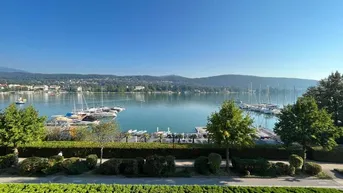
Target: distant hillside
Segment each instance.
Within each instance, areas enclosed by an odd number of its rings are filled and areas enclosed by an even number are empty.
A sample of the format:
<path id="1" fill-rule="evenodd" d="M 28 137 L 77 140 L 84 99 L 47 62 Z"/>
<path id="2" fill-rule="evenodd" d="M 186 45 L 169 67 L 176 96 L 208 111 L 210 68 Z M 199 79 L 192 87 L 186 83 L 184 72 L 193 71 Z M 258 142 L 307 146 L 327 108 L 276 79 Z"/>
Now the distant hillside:
<path id="1" fill-rule="evenodd" d="M 175 75 L 165 76 L 149 76 L 145 75 L 139 76 L 118 76 L 114 75 L 78 74 L 49 74 L 29 73 L 20 71 L 12 72 L 1 71 L 1 69 L 8 70 L 16 70 L 14 69 L 0 68 L 0 81 L 14 82 L 19 83 L 19 82 L 32 83 L 43 83 L 47 84 L 51 83 L 66 82 L 72 80 L 76 81 L 81 80 L 84 82 L 96 82 L 100 83 L 105 82 L 112 84 L 116 84 L 116 83 L 132 85 L 147 84 L 166 84 L 183 85 L 201 87 L 234 87 L 244 89 L 250 88 L 251 83 L 254 89 L 258 89 L 260 86 L 264 89 L 268 86 L 272 88 L 287 89 L 292 89 L 294 86 L 298 89 L 304 89 L 316 85 L 317 81 L 315 80 L 291 78 L 263 77 L 244 75 L 224 75 L 199 78 L 189 78 Z"/>
<path id="2" fill-rule="evenodd" d="M 300 89 L 305 88 L 316 85 L 317 81 L 315 80 L 304 79 L 290 78 L 266 77 L 250 76 L 246 75 L 219 75 L 221 76 L 216 76 L 201 78 L 196 78 L 192 80 L 199 85 L 208 86 L 220 87 L 231 86 L 243 88 L 249 88 L 252 83 L 253 89 L 258 89 L 260 86 L 264 88 L 268 86 L 275 88 L 279 87 L 280 89 L 285 88 L 291 88 L 295 87 Z"/>
<path id="3" fill-rule="evenodd" d="M 0 72 L 27 72 L 25 71 L 12 68 L 4 67 L 0 67 Z"/>

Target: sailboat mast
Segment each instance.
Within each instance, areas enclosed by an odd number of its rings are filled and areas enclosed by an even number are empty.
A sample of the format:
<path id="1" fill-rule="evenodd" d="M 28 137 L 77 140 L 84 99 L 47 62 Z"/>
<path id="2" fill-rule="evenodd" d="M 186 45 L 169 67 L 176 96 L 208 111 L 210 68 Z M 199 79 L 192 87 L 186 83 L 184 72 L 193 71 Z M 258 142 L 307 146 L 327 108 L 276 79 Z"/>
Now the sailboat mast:
<path id="1" fill-rule="evenodd" d="M 103 101 L 103 86 L 101 86 L 101 106 L 103 107 L 104 106 Z"/>
<path id="2" fill-rule="evenodd" d="M 261 104 L 261 85 L 260 83 L 259 96 L 259 104 Z"/>

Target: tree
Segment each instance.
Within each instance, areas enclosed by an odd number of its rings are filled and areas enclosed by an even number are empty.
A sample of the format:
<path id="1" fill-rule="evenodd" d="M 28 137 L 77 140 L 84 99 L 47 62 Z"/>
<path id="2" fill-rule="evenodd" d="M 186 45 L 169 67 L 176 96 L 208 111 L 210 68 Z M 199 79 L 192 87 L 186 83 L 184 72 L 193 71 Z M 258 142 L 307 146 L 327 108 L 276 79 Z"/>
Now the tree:
<path id="1" fill-rule="evenodd" d="M 19 156 L 18 147 L 20 145 L 40 141 L 45 138 L 46 133 L 45 126 L 46 117 L 39 115 L 38 111 L 36 111 L 32 105 L 22 109 L 18 109 L 15 104 L 11 104 L 1 113 L 0 118 L 0 144 L 7 146 L 13 146 L 13 150 L 17 157 Z"/>
<path id="2" fill-rule="evenodd" d="M 177 134 L 176 136 L 178 139 L 178 143 L 181 143 L 182 134 L 178 133 L 180 134 Z"/>
<path id="3" fill-rule="evenodd" d="M 142 136 L 142 137 L 144 140 L 144 142 L 148 142 L 147 141 L 150 137 L 150 136 L 148 133 L 144 133 Z"/>
<path id="4" fill-rule="evenodd" d="M 275 125 L 274 131 L 279 136 L 286 146 L 288 146 L 294 143 L 299 143 L 302 147 L 302 155 L 305 165 L 307 149 L 312 146 L 316 146 L 319 145 L 325 148 L 330 149 L 337 145 L 334 138 L 340 137 L 340 133 L 337 127 L 335 127 L 331 118 L 330 114 L 324 109 L 319 110 L 317 105 L 315 99 L 311 97 L 300 97 L 294 105 L 289 105 L 282 109 L 281 113 L 278 117 L 278 121 Z"/>
<path id="5" fill-rule="evenodd" d="M 208 117 L 207 130 L 209 133 L 209 137 L 214 140 L 214 142 L 226 148 L 226 168 L 229 173 L 229 148 L 232 147 L 239 148 L 247 146 L 250 146 L 254 144 L 254 140 L 257 136 L 256 135 L 256 130 L 252 127 L 253 121 L 249 115 L 243 115 L 243 111 L 238 108 L 232 100 L 230 101 L 224 101 L 219 112 L 213 112 L 209 118 Z"/>
<path id="6" fill-rule="evenodd" d="M 188 138 L 192 139 L 192 143 L 194 144 L 195 142 L 195 138 L 196 140 L 197 136 L 196 134 L 193 134 Z"/>
<path id="7" fill-rule="evenodd" d="M 128 139 L 132 137 L 131 133 L 127 132 L 124 134 L 124 135 L 126 142 L 127 143 L 128 143 Z"/>
<path id="8" fill-rule="evenodd" d="M 106 144 L 107 143 L 116 141 L 117 137 L 117 136 L 119 133 L 119 126 L 114 122 L 103 122 L 105 123 L 95 124 L 97 125 L 92 125 L 91 129 L 90 140 L 98 143 L 101 149 L 100 150 L 100 164 L 102 164 L 103 152 L 104 147 Z"/>
<path id="9" fill-rule="evenodd" d="M 334 123 L 337 127 L 339 125 L 339 121 L 343 121 L 343 75 L 342 75 L 337 71 L 333 73 L 326 78 L 319 81 L 318 85 L 314 87 L 310 87 L 304 95 L 305 96 L 309 97 L 313 97 L 316 101 L 319 108 L 323 108 L 327 110 L 328 113 L 332 114 L 334 122 Z"/>

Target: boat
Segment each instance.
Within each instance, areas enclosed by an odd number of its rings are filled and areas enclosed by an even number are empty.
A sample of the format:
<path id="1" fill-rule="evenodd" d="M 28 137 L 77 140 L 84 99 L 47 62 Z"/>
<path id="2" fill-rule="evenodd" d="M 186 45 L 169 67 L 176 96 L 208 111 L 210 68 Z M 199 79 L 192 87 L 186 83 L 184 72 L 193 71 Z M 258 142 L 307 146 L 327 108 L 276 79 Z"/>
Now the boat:
<path id="1" fill-rule="evenodd" d="M 19 105 L 24 104 L 26 103 L 26 99 L 23 99 L 21 96 L 15 103 Z"/>

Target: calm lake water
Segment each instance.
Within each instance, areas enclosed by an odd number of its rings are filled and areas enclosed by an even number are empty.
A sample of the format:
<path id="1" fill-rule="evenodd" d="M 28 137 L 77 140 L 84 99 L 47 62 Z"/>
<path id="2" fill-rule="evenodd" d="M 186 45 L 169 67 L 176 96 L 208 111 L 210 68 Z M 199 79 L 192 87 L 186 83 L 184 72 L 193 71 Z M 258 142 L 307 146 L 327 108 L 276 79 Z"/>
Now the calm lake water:
<path id="1" fill-rule="evenodd" d="M 121 106 L 127 109 L 119 114 L 116 119 L 120 126 L 121 130 L 125 131 L 130 129 L 145 130 L 152 132 L 156 131 L 157 126 L 161 130 L 165 130 L 169 127 L 172 132 L 193 132 L 197 126 L 205 126 L 207 122 L 207 117 L 213 112 L 218 110 L 223 101 L 229 99 L 240 100 L 247 103 L 258 103 L 259 96 L 251 96 L 247 94 L 155 94 L 133 93 L 118 94 L 120 93 L 103 93 L 103 104 L 106 106 Z M 31 104 L 37 109 L 41 115 L 49 116 L 56 115 L 64 115 L 68 112 L 72 111 L 75 102 L 77 108 L 81 108 L 82 101 L 82 94 L 72 93 L 61 94 L 53 96 L 46 93 L 36 93 L 20 95 L 27 99 L 27 103 L 24 106 Z M 256 126 L 260 125 L 272 130 L 276 121 L 274 117 L 254 113 L 250 113 L 254 120 Z M 276 104 L 282 105 L 292 103 L 297 96 L 293 94 L 287 94 L 289 95 L 270 96 L 270 102 Z M 101 93 L 84 93 L 83 95 L 89 107 L 101 105 Z M 18 94 L 5 94 L 0 96 L 1 109 L 5 108 L 11 103 L 15 102 L 19 96 Z M 268 102 L 267 97 L 260 97 L 260 102 Z"/>

